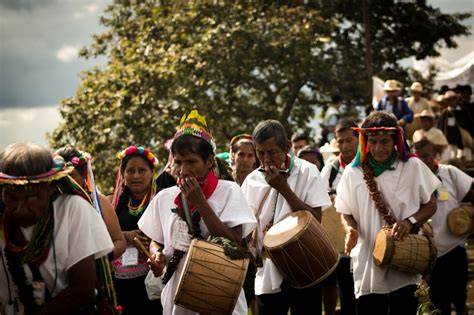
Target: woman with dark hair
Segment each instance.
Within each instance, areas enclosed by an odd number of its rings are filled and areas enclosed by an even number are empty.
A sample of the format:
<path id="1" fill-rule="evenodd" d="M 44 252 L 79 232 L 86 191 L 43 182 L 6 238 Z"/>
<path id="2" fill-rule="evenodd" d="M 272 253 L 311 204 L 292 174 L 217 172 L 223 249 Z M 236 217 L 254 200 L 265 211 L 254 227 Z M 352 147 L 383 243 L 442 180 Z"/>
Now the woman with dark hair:
<path id="1" fill-rule="evenodd" d="M 147 257 L 135 247 L 133 240 L 137 238 L 148 248 L 150 240 L 138 229 L 137 223 L 155 193 L 155 186 L 154 171 L 158 164 L 158 160 L 149 150 L 142 147 L 130 146 L 117 155 L 121 161 L 117 176 L 112 202 L 114 209 L 117 214 L 122 232 L 126 241 L 127 247 L 126 251 L 119 259 L 112 261 L 114 272 L 114 282 L 119 305 L 123 306 L 123 314 L 137 314 L 156 313 L 161 309 L 160 302 L 149 300 L 146 291 L 144 281 L 149 270 L 147 263 Z"/>
<path id="2" fill-rule="evenodd" d="M 76 190 L 72 181 L 68 175 L 74 168 L 67 166 L 61 157 L 54 157 L 48 149 L 32 144 L 14 144 L 7 147 L 1 156 L 0 167 L 0 182 L 5 211 L 3 215 L 3 232 L 0 236 L 0 314 L 91 314 L 95 308 L 95 285 L 96 277 L 94 260 L 107 254 L 114 248 L 107 231 L 106 226 L 81 192 Z"/>
<path id="3" fill-rule="evenodd" d="M 125 250 L 125 240 L 120 227 L 117 216 L 110 202 L 105 195 L 97 191 L 95 184 L 90 162 L 91 158 L 89 154 L 72 147 L 67 146 L 57 150 L 55 153 L 61 156 L 67 162 L 71 163 L 74 167 L 74 169 L 70 175 L 91 197 L 93 204 L 101 214 L 114 244 L 114 251 L 108 254 L 110 259 L 116 259 L 122 255 Z"/>

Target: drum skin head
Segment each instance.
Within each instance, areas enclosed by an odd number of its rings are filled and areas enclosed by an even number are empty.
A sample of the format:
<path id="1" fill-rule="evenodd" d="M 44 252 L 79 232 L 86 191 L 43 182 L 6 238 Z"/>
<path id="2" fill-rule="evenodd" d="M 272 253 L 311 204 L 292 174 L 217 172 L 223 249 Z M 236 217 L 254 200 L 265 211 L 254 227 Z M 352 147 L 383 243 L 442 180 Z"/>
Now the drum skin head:
<path id="1" fill-rule="evenodd" d="M 281 247 L 287 243 L 294 240 L 298 234 L 305 231 L 301 228 L 309 225 L 313 216 L 310 211 L 300 210 L 302 211 L 292 212 L 282 220 L 271 227 L 267 232 L 264 238 L 263 245 L 268 248 Z"/>
<path id="2" fill-rule="evenodd" d="M 393 253 L 393 238 L 390 237 L 391 233 L 389 229 L 381 229 L 376 236 L 376 240 L 374 249 L 373 254 L 375 264 L 380 267 L 384 267 L 386 265 L 391 261 Z"/>
<path id="3" fill-rule="evenodd" d="M 451 232 L 456 235 L 464 235 L 469 234 L 473 232 L 473 225 L 474 223 L 472 217 L 473 213 L 472 212 L 473 209 L 468 206 L 463 205 L 463 206 L 453 209 L 449 214 L 447 220 L 448 226 Z"/>

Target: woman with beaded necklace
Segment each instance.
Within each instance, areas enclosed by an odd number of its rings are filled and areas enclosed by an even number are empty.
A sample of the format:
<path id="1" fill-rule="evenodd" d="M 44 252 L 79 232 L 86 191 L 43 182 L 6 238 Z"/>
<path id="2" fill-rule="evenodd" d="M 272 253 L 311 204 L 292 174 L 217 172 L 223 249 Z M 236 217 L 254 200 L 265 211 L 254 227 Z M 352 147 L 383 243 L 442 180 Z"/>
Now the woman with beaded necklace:
<path id="1" fill-rule="evenodd" d="M 114 272 L 114 282 L 119 305 L 123 306 L 123 315 L 132 314 L 145 314 L 151 311 L 155 314 L 161 309 L 161 301 L 152 301 L 148 299 L 145 287 L 144 281 L 149 270 L 146 257 L 134 247 L 133 238 L 137 238 L 148 248 L 150 240 L 138 229 L 137 223 L 155 193 L 154 176 L 154 171 L 158 164 L 158 160 L 149 150 L 142 147 L 130 146 L 117 155 L 121 161 L 117 176 L 112 203 L 119 219 L 120 226 L 126 241 L 127 247 L 126 251 L 119 259 L 112 261 Z"/>

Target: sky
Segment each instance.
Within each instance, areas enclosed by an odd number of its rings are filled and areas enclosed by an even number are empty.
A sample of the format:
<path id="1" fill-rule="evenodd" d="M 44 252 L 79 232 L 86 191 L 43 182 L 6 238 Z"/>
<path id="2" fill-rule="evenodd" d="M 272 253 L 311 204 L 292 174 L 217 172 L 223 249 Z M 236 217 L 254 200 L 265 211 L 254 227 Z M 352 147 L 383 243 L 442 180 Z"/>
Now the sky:
<path id="1" fill-rule="evenodd" d="M 51 132 L 61 119 L 57 109 L 61 100 L 74 95 L 80 81 L 80 72 L 89 69 L 97 64 L 103 64 L 107 61 L 103 58 L 96 60 L 86 60 L 76 57 L 80 48 L 91 43 L 93 34 L 101 33 L 104 29 L 99 24 L 99 18 L 111 0 L 0 0 L 0 149 L 13 142 L 28 141 L 46 145 L 45 132 Z M 457 12 L 474 11 L 474 0 L 432 0 L 427 2 L 447 13 Z M 459 46 L 456 50 L 441 49 L 442 57 L 451 62 L 461 58 L 474 49 L 474 35 L 457 39 Z M 467 22 L 472 28 L 474 17 Z"/>

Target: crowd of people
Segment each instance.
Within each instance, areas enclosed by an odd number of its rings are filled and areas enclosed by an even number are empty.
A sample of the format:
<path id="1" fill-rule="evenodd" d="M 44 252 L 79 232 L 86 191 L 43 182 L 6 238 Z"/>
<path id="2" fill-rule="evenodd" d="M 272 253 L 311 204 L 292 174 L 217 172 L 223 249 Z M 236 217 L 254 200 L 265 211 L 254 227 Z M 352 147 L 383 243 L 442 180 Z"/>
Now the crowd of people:
<path id="1" fill-rule="evenodd" d="M 118 154 L 116 182 L 113 193 L 106 196 L 95 185 L 92 156 L 78 148 L 68 147 L 52 150 L 28 143 L 12 144 L 0 152 L 0 314 L 174 314 L 221 313 L 217 311 L 205 311 L 193 304 L 205 303 L 216 306 L 223 297 L 206 295 L 208 282 L 218 287 L 213 277 L 205 274 L 193 275 L 199 289 L 191 300 L 183 301 L 184 282 L 198 246 L 195 240 L 205 240 L 210 243 L 224 239 L 224 251 L 230 260 L 246 258 L 249 262 L 231 302 L 232 314 L 336 314 L 336 308 L 343 314 L 416 314 L 421 301 L 415 292 L 423 280 L 430 286 L 428 307 L 450 315 L 453 306 L 457 314 L 467 314 L 466 301 L 468 274 L 465 243 L 472 230 L 460 235 L 451 231 L 447 221 L 453 209 L 471 205 L 474 199 L 473 179 L 460 169 L 472 160 L 473 115 L 469 89 L 465 86 L 440 91 L 439 96 L 427 101 L 421 83 L 415 82 L 410 86 L 411 97 L 402 99 L 402 86 L 398 81 L 387 80 L 384 87 L 386 94 L 362 122 L 341 117 L 341 97 L 335 96 L 323 122 L 325 150 L 307 135 L 298 131 L 289 137 L 283 125 L 275 120 L 261 121 L 251 133 L 239 134 L 228 141 L 228 152 L 217 153 L 212 131 L 196 109 L 183 117 L 174 136 L 166 144 L 169 154 L 168 163 L 163 168 L 149 149 L 131 145 Z M 266 233 L 290 233 L 284 228 L 274 229 L 294 212 L 305 211 L 320 223 L 315 226 L 329 236 L 340 255 L 337 264 L 329 267 L 310 286 L 296 287 L 294 277 L 279 267 L 282 262 L 265 248 Z M 421 235 L 431 250 L 423 272 L 401 269 L 397 263 L 381 263 L 374 258 L 381 232 L 387 228 L 391 246 L 410 246 L 412 235 Z M 406 260 L 420 256 L 415 245 Z M 237 259 L 225 251 L 227 247 L 237 248 Z M 219 267 L 199 263 L 212 272 L 219 272 Z M 311 234 L 310 242 L 318 243 L 322 239 Z M 425 230 L 429 224 L 432 228 L 430 234 Z"/>

